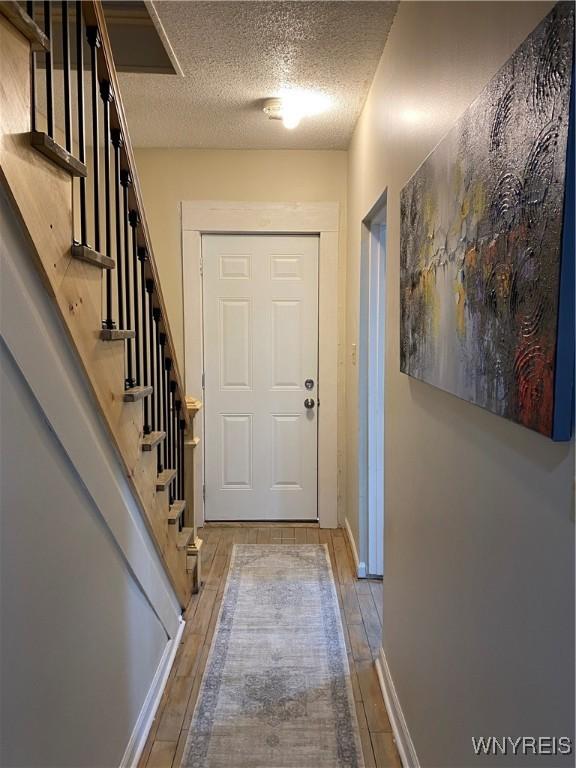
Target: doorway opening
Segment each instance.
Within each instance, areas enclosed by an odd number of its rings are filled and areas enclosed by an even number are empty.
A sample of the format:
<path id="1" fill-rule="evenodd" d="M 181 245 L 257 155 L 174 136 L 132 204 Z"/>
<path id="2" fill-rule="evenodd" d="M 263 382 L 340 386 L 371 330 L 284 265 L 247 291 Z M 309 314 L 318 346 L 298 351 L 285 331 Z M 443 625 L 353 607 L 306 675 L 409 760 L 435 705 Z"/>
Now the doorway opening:
<path id="1" fill-rule="evenodd" d="M 203 236 L 210 234 L 256 234 L 315 235 L 318 240 L 318 396 L 317 406 L 314 410 L 317 423 L 317 517 L 321 528 L 338 528 L 338 447 L 334 435 L 338 433 L 339 410 L 337 393 L 338 349 L 338 265 L 339 243 L 339 205 L 334 202 L 303 203 L 216 201 L 182 201 L 182 253 L 186 390 L 192 394 L 206 391 L 202 385 L 203 358 L 203 321 L 201 265 Z M 197 453 L 194 468 L 194 514 L 198 527 L 204 524 L 204 501 L 202 495 L 204 472 L 204 438 L 203 419 L 195 419 Z"/>
<path id="2" fill-rule="evenodd" d="M 362 223 L 361 254 L 361 296 L 359 376 L 360 390 L 360 434 L 359 467 L 360 497 L 359 501 L 361 545 L 363 551 L 360 558 L 365 564 L 365 576 L 384 576 L 384 468 L 385 464 L 384 445 L 384 411 L 386 291 L 386 192 L 384 192 Z"/>

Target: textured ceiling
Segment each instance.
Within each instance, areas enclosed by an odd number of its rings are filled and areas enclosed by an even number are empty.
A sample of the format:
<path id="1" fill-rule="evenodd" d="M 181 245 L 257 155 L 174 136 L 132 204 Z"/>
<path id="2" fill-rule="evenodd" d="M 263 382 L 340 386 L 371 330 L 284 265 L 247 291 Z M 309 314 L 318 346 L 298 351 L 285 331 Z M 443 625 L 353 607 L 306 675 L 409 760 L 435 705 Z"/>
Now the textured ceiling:
<path id="1" fill-rule="evenodd" d="M 345 149 L 366 96 L 393 20 L 397 3 L 384 1 L 290 2 L 229 2 L 222 0 L 207 2 L 161 0 L 154 5 L 168 41 L 185 76 L 131 73 L 120 74 L 122 92 L 134 145 L 142 147 Z M 298 88 L 326 93 L 331 100 L 331 108 L 323 114 L 304 119 L 298 128 L 289 131 L 278 121 L 269 121 L 261 111 L 261 100 L 277 95 L 282 88 Z"/>

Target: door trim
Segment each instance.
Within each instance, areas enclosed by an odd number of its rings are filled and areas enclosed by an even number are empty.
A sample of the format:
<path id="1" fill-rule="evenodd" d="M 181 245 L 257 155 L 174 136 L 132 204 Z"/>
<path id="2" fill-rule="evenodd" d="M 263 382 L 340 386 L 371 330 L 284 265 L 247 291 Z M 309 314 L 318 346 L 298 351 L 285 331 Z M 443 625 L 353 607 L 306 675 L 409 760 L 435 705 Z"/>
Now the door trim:
<path id="1" fill-rule="evenodd" d="M 338 369 L 338 288 L 339 206 L 337 202 L 315 203 L 272 203 L 201 201 L 182 201 L 181 206 L 185 368 L 186 392 L 193 394 L 202 392 L 203 353 L 202 346 L 202 290 L 200 270 L 201 258 L 201 238 L 203 234 L 309 234 L 319 236 L 319 317 L 318 396 L 320 403 L 318 410 L 318 511 L 320 528 L 336 528 L 338 524 L 337 502 L 338 466 L 337 436 L 338 432 L 337 385 Z M 197 449 L 194 474 L 194 501 L 196 524 L 202 527 L 204 520 L 204 507 L 202 489 L 204 473 L 203 424 L 197 419 L 196 429 L 200 442 Z"/>
<path id="2" fill-rule="evenodd" d="M 383 576 L 384 561 L 384 528 L 385 438 L 384 383 L 386 372 L 386 290 L 387 250 L 386 245 L 387 191 L 386 189 L 362 221 L 361 238 L 359 343 L 359 438 L 358 467 L 359 553 L 364 575 Z M 374 290 L 382 300 L 374 301 Z"/>

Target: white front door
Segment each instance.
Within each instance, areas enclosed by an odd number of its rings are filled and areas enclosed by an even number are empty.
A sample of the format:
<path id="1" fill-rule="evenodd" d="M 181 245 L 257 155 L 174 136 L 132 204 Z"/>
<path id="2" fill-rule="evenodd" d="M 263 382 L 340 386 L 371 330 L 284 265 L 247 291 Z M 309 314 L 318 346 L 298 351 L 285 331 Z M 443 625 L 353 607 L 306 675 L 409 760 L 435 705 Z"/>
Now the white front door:
<path id="1" fill-rule="evenodd" d="M 312 520 L 317 518 L 318 294 L 318 236 L 244 235 L 203 235 L 202 242 L 204 325 L 205 419 L 205 520 Z"/>

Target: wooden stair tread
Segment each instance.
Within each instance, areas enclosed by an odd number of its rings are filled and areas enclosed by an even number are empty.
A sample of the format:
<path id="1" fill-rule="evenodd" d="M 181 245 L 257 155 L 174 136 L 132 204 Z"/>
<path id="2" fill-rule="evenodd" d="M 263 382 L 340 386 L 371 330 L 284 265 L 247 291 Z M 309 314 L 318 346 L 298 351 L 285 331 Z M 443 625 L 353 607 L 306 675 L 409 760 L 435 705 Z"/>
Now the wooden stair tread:
<path id="1" fill-rule="evenodd" d="M 0 13 L 6 17 L 30 42 L 32 51 L 42 51 L 49 50 L 50 42 L 48 38 L 41 29 L 35 22 L 20 6 L 16 0 L 7 0 L 0 2 Z"/>
<path id="2" fill-rule="evenodd" d="M 51 137 L 46 133 L 39 131 L 31 131 L 29 135 L 31 146 L 45 156 L 59 167 L 67 172 L 74 177 L 87 177 L 87 169 L 86 165 L 73 156 L 70 152 L 60 145 Z"/>
<path id="3" fill-rule="evenodd" d="M 166 438 L 166 433 L 163 431 L 154 431 L 144 435 L 142 441 L 141 447 L 143 451 L 152 451 L 152 449 Z"/>
<path id="4" fill-rule="evenodd" d="M 125 391 L 123 398 L 125 402 L 136 402 L 141 400 L 146 397 L 150 396 L 152 394 L 153 390 L 152 386 L 137 386 L 129 389 Z"/>
<path id="5" fill-rule="evenodd" d="M 104 341 L 118 341 L 127 339 L 131 339 L 135 337 L 135 331 L 126 329 L 127 330 L 119 329 L 102 329 L 100 333 L 100 339 Z"/>
<path id="6" fill-rule="evenodd" d="M 186 502 L 183 500 L 175 500 L 169 509 L 168 516 L 168 520 L 169 524 L 175 524 L 181 516 L 184 511 L 186 507 Z"/>
<path id="7" fill-rule="evenodd" d="M 165 491 L 168 486 L 173 479 L 176 475 L 176 470 L 168 468 L 164 470 L 159 474 L 157 475 L 156 482 L 156 491 Z"/>
<path id="8" fill-rule="evenodd" d="M 181 532 L 178 534 L 177 539 L 176 545 L 178 550 L 186 549 L 190 541 L 193 537 L 194 533 L 194 528 L 183 528 Z"/>
<path id="9" fill-rule="evenodd" d="M 89 263 L 100 268 L 109 269 L 113 269 L 115 266 L 115 260 L 85 245 L 75 244 L 71 248 L 71 253 L 72 257 Z"/>

